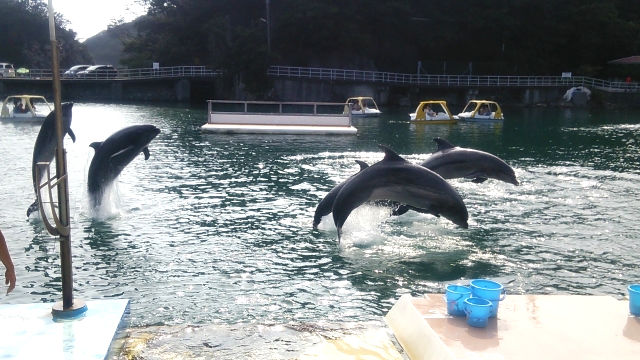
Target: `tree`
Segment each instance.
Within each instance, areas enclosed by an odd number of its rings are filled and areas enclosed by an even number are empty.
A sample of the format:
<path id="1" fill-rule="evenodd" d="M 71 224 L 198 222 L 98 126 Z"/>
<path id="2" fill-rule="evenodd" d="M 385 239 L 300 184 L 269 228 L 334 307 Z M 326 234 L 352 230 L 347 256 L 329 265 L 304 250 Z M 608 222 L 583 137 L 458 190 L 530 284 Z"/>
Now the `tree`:
<path id="1" fill-rule="evenodd" d="M 14 63 L 17 67 L 40 68 L 49 68 L 51 64 L 51 51 L 47 9 L 45 2 L 27 2 L 15 0 L 3 0 L 0 4 L 0 33 L 3 37 L 3 41 L 0 47 L 0 59 Z M 76 33 L 71 30 L 67 29 L 68 23 L 59 13 L 55 15 L 56 32 L 56 38 L 60 47 L 59 56 L 59 61 L 62 68 L 70 67 L 78 63 L 91 63 L 91 58 L 85 47 L 76 40 Z"/>

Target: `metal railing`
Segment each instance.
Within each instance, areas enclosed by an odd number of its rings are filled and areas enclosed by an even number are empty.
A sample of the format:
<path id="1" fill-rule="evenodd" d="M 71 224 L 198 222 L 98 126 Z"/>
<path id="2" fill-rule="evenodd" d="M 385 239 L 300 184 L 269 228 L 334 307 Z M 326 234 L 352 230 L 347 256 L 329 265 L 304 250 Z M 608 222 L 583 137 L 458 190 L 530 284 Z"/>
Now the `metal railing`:
<path id="1" fill-rule="evenodd" d="M 213 70 L 204 66 L 178 66 L 174 67 L 147 68 L 111 70 L 98 70 L 94 72 L 80 76 L 74 75 L 66 75 L 64 74 L 67 69 L 60 70 L 60 76 L 62 81 L 71 80 L 127 80 L 165 78 L 188 77 L 215 77 L 222 74 L 221 70 Z M 52 69 L 29 69 L 29 72 L 25 74 L 16 74 L 16 78 L 5 78 L 8 79 L 16 79 L 47 80 L 52 79 Z"/>
<path id="2" fill-rule="evenodd" d="M 430 86 L 466 87 L 569 87 L 584 86 L 611 92 L 640 92 L 640 84 L 615 81 L 609 81 L 587 77 L 537 76 L 482 76 L 409 74 L 353 70 L 318 68 L 271 66 L 268 70 L 269 76 L 341 81 L 367 82 L 384 84 Z"/>
<path id="3" fill-rule="evenodd" d="M 410 74 L 340 69 L 272 66 L 267 69 L 268 76 L 335 81 L 346 81 L 401 85 L 456 87 L 569 87 L 584 86 L 610 92 L 640 92 L 640 83 L 628 83 L 620 81 L 608 81 L 589 77 L 537 76 L 491 76 L 445 75 Z M 117 73 L 101 70 L 81 77 L 64 75 L 65 69 L 59 71 L 62 81 L 89 80 L 131 80 L 188 77 L 216 77 L 222 75 L 222 70 L 213 70 L 204 66 L 176 66 L 172 67 L 125 69 L 119 69 Z M 52 79 L 51 69 L 30 69 L 29 73 L 23 74 L 17 74 L 16 78 L 1 78 L 4 79 L 17 79 L 48 80 Z"/>

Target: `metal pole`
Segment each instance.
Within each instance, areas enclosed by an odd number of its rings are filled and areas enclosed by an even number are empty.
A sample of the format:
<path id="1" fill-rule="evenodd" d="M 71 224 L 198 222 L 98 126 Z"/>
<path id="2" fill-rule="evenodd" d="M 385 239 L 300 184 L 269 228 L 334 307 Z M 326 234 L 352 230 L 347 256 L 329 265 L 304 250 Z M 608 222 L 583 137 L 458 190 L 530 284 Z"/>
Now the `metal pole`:
<path id="1" fill-rule="evenodd" d="M 58 57 L 58 47 L 55 35 L 55 26 L 52 0 L 48 0 L 50 38 L 52 50 L 52 70 L 54 101 L 54 108 L 56 124 L 56 138 L 57 142 L 56 157 L 56 162 L 57 178 L 63 180 L 57 185 L 58 193 L 58 201 L 60 222 L 63 227 L 69 227 L 70 221 L 68 191 L 68 183 L 66 161 L 66 156 L 63 139 L 64 133 L 62 121 L 61 100 L 61 92 L 60 75 Z M 65 312 L 72 312 L 80 309 L 82 313 L 86 310 L 86 306 L 82 300 L 78 301 L 74 307 L 73 288 L 73 281 L 71 247 L 70 232 L 67 235 L 60 233 L 60 250 L 63 299 L 62 304 L 58 303 L 54 304 L 53 309 L 54 314 Z"/>
<path id="2" fill-rule="evenodd" d="M 270 25 L 270 13 L 269 6 L 270 0 L 266 0 L 266 7 L 267 27 L 267 33 L 268 47 L 268 51 L 271 52 L 271 44 Z"/>

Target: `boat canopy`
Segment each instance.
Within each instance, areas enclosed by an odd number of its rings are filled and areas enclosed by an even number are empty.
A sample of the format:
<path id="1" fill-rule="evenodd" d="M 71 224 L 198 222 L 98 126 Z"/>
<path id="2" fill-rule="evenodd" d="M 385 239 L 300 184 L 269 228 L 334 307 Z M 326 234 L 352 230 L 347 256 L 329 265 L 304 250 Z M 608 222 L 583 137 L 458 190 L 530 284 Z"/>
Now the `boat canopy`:
<path id="1" fill-rule="evenodd" d="M 466 106 L 462 112 L 463 113 L 471 113 L 470 117 L 473 118 L 477 115 L 485 115 L 480 112 L 486 112 L 486 108 L 490 111 L 485 114 L 493 114 L 493 119 L 502 119 L 503 117 L 502 111 L 498 103 L 494 101 L 482 100 L 471 100 Z"/>

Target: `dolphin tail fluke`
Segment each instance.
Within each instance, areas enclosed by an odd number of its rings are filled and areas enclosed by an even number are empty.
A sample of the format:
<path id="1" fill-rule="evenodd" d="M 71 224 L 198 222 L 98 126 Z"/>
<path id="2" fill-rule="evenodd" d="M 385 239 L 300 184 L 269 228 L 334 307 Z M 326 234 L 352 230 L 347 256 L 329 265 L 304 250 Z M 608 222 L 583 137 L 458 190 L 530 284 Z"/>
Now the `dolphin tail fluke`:
<path id="1" fill-rule="evenodd" d="M 31 213 L 36 212 L 39 210 L 39 206 L 37 200 L 30 205 L 27 211 L 27 218 L 29 217 Z"/>

